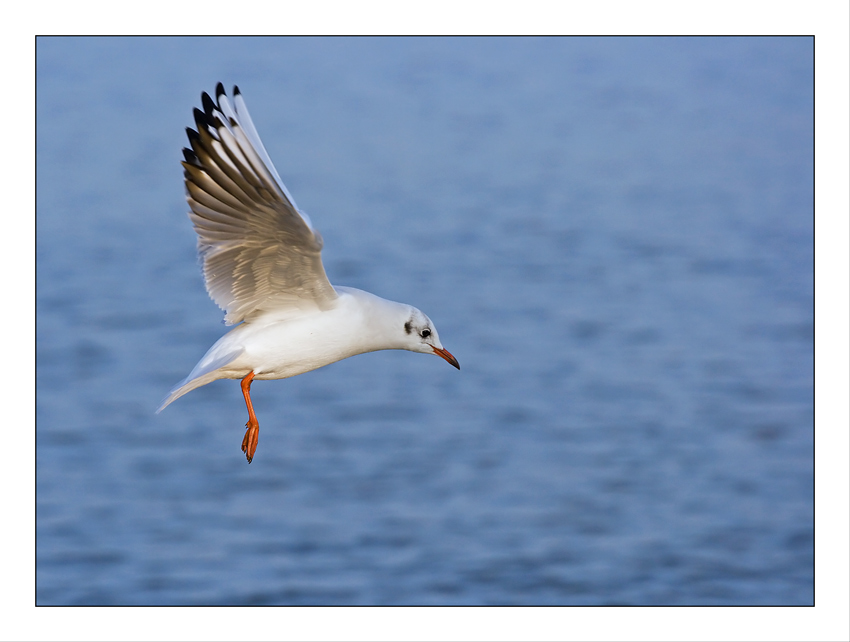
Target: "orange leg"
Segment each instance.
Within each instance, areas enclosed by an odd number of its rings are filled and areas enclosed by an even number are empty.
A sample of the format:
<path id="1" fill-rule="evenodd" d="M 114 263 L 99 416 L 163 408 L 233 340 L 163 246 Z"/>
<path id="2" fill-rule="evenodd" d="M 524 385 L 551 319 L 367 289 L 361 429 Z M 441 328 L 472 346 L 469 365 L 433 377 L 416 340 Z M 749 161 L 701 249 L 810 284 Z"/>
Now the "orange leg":
<path id="1" fill-rule="evenodd" d="M 251 463 L 257 447 L 258 439 L 259 426 L 252 404 L 250 396 L 250 387 L 255 373 L 252 371 L 241 380 L 241 387 L 246 404 L 249 416 L 249 420 L 246 424 L 246 432 L 242 444 L 242 450 L 246 455 L 247 460 L 249 464 Z"/>

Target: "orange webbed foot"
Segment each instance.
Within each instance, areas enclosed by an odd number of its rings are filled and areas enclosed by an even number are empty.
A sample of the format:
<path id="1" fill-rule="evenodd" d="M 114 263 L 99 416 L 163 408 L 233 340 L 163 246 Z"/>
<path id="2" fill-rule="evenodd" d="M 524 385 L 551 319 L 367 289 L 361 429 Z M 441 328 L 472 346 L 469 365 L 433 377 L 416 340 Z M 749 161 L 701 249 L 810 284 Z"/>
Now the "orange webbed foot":
<path id="1" fill-rule="evenodd" d="M 242 452 L 245 453 L 248 463 L 250 464 L 256 451 L 258 440 L 259 427 L 257 423 L 253 423 L 249 420 L 246 424 L 246 432 L 242 444 Z"/>
<path id="2" fill-rule="evenodd" d="M 249 419 L 246 425 L 246 432 L 242 444 L 242 452 L 245 453 L 248 463 L 251 463 L 257 447 L 259 426 L 253 408 L 250 396 L 250 389 L 251 383 L 254 377 L 254 372 L 252 371 L 241 380 L 241 387 L 249 415 Z"/>

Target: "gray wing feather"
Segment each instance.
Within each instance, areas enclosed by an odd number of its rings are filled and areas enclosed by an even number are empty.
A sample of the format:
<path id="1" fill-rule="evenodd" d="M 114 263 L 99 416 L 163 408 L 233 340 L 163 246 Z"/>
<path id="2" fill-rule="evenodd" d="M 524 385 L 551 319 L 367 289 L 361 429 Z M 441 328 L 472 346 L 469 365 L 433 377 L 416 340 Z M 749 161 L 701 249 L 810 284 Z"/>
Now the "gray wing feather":
<path id="1" fill-rule="evenodd" d="M 238 89 L 234 88 L 235 110 L 219 82 L 215 103 L 205 92 L 202 96 L 203 111 L 195 109 L 197 131 L 187 128 L 191 149 L 184 149 L 184 173 L 191 220 L 198 235 L 198 247 L 208 292 L 213 300 L 226 312 L 225 322 L 229 325 L 266 313 L 328 308 L 338 296 L 326 276 L 321 260 L 322 239 L 306 215 L 299 211 L 279 177 L 257 134 Z"/>

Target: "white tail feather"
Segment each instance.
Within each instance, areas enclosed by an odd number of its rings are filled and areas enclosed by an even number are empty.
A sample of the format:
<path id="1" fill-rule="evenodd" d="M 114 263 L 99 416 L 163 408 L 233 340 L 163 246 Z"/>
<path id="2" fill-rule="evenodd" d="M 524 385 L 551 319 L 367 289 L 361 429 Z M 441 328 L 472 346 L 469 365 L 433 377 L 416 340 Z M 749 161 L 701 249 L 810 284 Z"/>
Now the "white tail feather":
<path id="1" fill-rule="evenodd" d="M 216 345 L 212 348 L 185 379 L 174 386 L 155 413 L 158 414 L 171 403 L 180 397 L 195 389 L 218 379 L 223 378 L 216 371 L 230 363 L 243 353 L 244 349 L 240 347 L 217 358 L 207 360 Z"/>

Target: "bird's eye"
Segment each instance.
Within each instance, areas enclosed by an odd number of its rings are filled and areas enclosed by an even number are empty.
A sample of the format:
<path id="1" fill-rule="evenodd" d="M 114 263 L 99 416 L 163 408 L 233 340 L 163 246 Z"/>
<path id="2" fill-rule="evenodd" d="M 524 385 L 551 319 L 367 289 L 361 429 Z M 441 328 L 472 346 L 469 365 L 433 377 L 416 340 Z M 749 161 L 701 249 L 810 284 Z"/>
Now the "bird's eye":
<path id="1" fill-rule="evenodd" d="M 425 338 L 431 335 L 431 330 L 427 328 L 421 331 L 421 335 L 424 339 Z"/>

